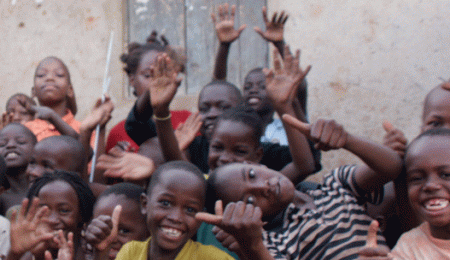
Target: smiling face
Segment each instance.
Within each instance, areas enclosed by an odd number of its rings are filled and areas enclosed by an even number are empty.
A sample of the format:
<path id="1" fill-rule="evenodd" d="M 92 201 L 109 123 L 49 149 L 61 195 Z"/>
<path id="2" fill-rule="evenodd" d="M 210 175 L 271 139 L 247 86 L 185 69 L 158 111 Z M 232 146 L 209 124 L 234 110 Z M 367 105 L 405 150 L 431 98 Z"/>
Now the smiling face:
<path id="1" fill-rule="evenodd" d="M 8 124 L 0 133 L 0 153 L 3 157 L 5 159 L 7 168 L 14 168 L 27 167 L 27 166 L 31 159 L 31 157 L 35 143 L 35 139 L 31 135 L 33 134 L 27 130 L 24 126 L 16 124 Z"/>
<path id="2" fill-rule="evenodd" d="M 214 178 L 214 187 L 219 198 L 224 201 L 224 205 L 230 202 L 234 202 L 241 201 L 252 204 L 261 208 L 264 218 L 273 217 L 287 207 L 287 205 L 293 201 L 294 197 L 295 188 L 292 182 L 282 174 L 278 172 L 261 165 L 237 163 L 233 163 L 217 169 Z"/>
<path id="3" fill-rule="evenodd" d="M 192 173 L 179 169 L 171 169 L 164 172 L 159 176 L 157 185 L 154 185 L 150 193 L 142 198 L 142 213 L 147 215 L 147 225 L 152 236 L 150 253 L 163 251 L 168 254 L 177 255 L 187 241 L 196 233 L 201 223 L 195 219 L 195 214 L 203 210 L 205 193 L 205 183 Z"/>
<path id="4" fill-rule="evenodd" d="M 245 79 L 243 90 L 243 95 L 245 102 L 259 113 L 264 111 L 273 110 L 270 102 L 267 96 L 266 89 L 266 81 L 265 76 L 262 71 L 251 71 Z"/>
<path id="5" fill-rule="evenodd" d="M 146 239 L 148 235 L 145 217 L 140 210 L 140 204 L 134 200 L 128 198 L 122 194 L 112 194 L 102 197 L 97 202 L 94 208 L 93 214 L 93 218 L 97 218 L 101 215 L 106 215 L 111 216 L 114 209 L 117 205 L 122 205 L 122 210 L 119 222 L 119 229 L 117 237 L 112 243 L 109 255 L 109 259 L 115 259 L 116 256 L 121 247 L 126 243 L 133 240 L 142 241 Z"/>
<path id="6" fill-rule="evenodd" d="M 151 73 L 151 67 L 155 64 L 159 51 L 151 50 L 143 54 L 138 67 L 135 74 L 130 75 L 129 80 L 130 85 L 134 88 L 133 93 L 137 98 L 144 93 L 146 89 L 148 89 L 150 83 Z"/>
<path id="7" fill-rule="evenodd" d="M 34 81 L 34 86 L 32 90 L 33 95 L 37 97 L 40 104 L 46 106 L 51 106 L 56 103 L 65 102 L 68 96 L 73 96 L 73 90 L 70 82 L 70 78 L 69 73 L 67 69 L 62 62 L 58 58 L 50 57 L 43 60 L 39 65 L 36 70 Z"/>
<path id="8" fill-rule="evenodd" d="M 213 170 L 220 166 L 234 162 L 245 162 L 243 161 L 259 163 L 262 157 L 263 153 L 262 149 L 259 145 L 254 136 L 255 134 L 251 127 L 241 122 L 226 120 L 219 120 L 216 127 L 215 127 L 213 135 L 210 141 L 208 160 L 210 170 Z"/>
<path id="9" fill-rule="evenodd" d="M 445 239 L 450 239 L 450 207 L 449 203 L 450 197 L 450 162 L 448 158 L 450 157 L 450 136 L 424 136 L 412 143 L 408 150 L 405 160 L 406 174 L 406 180 L 409 200 L 413 210 L 430 223 L 431 230 L 434 237 Z"/>
<path id="10" fill-rule="evenodd" d="M 230 108 L 239 105 L 240 99 L 232 89 L 231 91 L 231 87 L 227 85 L 217 83 L 217 84 L 206 86 L 201 92 L 199 96 L 198 105 L 198 109 L 200 114 L 202 118 L 203 123 L 200 130 L 203 135 L 209 140 L 210 140 L 212 133 L 214 127 L 217 121 L 217 118 L 225 111 Z"/>
<path id="11" fill-rule="evenodd" d="M 49 183 L 42 187 L 37 196 L 39 198 L 41 206 L 47 206 L 49 210 L 49 214 L 47 218 L 47 222 L 52 230 L 56 231 L 62 229 L 67 237 L 67 232 L 73 232 L 76 237 L 80 234 L 82 221 L 77 193 L 71 185 L 63 181 L 58 180 Z M 49 248 L 58 248 L 57 244 L 53 242 L 49 242 Z"/>

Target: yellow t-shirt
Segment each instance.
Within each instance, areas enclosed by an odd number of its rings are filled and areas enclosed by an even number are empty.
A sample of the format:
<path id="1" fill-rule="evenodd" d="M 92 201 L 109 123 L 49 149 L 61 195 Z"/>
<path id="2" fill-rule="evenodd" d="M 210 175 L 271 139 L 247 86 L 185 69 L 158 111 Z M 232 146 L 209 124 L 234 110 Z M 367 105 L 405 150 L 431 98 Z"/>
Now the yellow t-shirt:
<path id="1" fill-rule="evenodd" d="M 183 260 L 196 259 L 200 260 L 204 259 L 217 260 L 234 260 L 234 258 L 229 255 L 221 250 L 213 246 L 206 246 L 200 243 L 188 240 L 180 252 L 174 260 Z M 125 244 L 120 250 L 116 257 L 116 260 L 147 260 L 147 252 L 149 246 L 150 238 L 143 242 L 137 241 L 132 241 Z"/>

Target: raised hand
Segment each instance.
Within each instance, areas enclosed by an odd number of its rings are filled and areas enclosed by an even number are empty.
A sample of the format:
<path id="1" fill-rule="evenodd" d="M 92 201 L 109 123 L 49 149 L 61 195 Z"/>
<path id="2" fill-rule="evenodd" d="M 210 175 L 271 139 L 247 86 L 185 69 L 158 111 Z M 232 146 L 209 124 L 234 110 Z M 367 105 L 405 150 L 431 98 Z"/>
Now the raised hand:
<path id="1" fill-rule="evenodd" d="M 240 26 L 236 31 L 235 27 L 234 29 L 235 21 L 236 6 L 234 5 L 231 6 L 231 10 L 230 11 L 228 3 L 218 6 L 218 11 L 219 19 L 217 19 L 215 13 L 211 13 L 211 17 L 215 26 L 217 36 L 220 42 L 225 43 L 230 43 L 234 41 L 239 37 L 242 32 L 246 27 L 246 25 Z"/>
<path id="2" fill-rule="evenodd" d="M 102 215 L 92 220 L 86 230 L 85 237 L 86 241 L 90 244 L 96 247 L 97 250 L 102 251 L 107 250 L 112 242 L 116 239 L 118 232 L 118 228 L 120 216 L 122 209 L 122 205 L 117 205 L 113 211 L 112 216 Z"/>
<path id="3" fill-rule="evenodd" d="M 46 222 L 46 215 L 48 214 L 48 210 L 47 206 L 39 207 L 39 198 L 34 198 L 31 203 L 30 207 L 28 209 L 29 200 L 25 198 L 22 202 L 21 207 L 19 212 L 15 211 L 12 213 L 11 220 L 10 240 L 11 244 L 10 254 L 13 259 L 18 259 L 24 254 L 32 249 L 40 243 L 53 239 L 54 233 L 50 228 Z"/>
<path id="4" fill-rule="evenodd" d="M 359 258 L 357 259 L 364 260 L 393 260 L 392 256 L 390 256 L 389 251 L 386 247 L 382 247 L 378 246 L 377 241 L 378 222 L 375 220 L 373 220 L 370 225 L 369 228 L 366 242 L 366 246 L 359 252 Z"/>
<path id="5" fill-rule="evenodd" d="M 292 57 L 289 46 L 285 46 L 284 52 L 285 56 L 283 62 L 277 50 L 274 50 L 274 68 L 270 70 L 265 68 L 264 71 L 266 78 L 266 90 L 269 98 L 273 104 L 274 107 L 288 105 L 286 104 L 291 104 L 296 97 L 298 87 L 310 70 L 312 66 L 309 66 L 304 70 L 300 68 L 300 51 L 296 50 L 296 55 Z"/>
<path id="6" fill-rule="evenodd" d="M 111 114 L 114 109 L 114 105 L 111 100 L 109 96 L 105 95 L 105 100 L 103 103 L 100 97 L 96 102 L 92 111 L 81 123 L 81 124 L 80 128 L 85 129 L 94 130 L 98 123 L 103 128 L 106 124 L 111 118 Z"/>
<path id="7" fill-rule="evenodd" d="M 195 138 L 201 127 L 202 123 L 202 118 L 201 116 L 197 111 L 189 116 L 185 122 L 180 124 L 177 128 L 174 133 L 178 142 L 179 147 L 180 151 L 182 151 L 186 150 Z"/>
<path id="8" fill-rule="evenodd" d="M 407 140 L 402 131 L 394 127 L 390 122 L 386 121 L 383 122 L 383 127 L 386 132 L 385 136 L 383 138 L 383 144 L 397 152 L 401 158 L 403 158 L 407 147 Z"/>
<path id="9" fill-rule="evenodd" d="M 177 72 L 171 60 L 166 53 L 162 53 L 164 54 L 158 55 L 157 60 L 154 65 L 151 69 L 151 78 L 152 78 L 149 91 L 150 95 L 151 104 L 155 111 L 155 116 L 164 117 L 168 115 L 158 115 L 159 113 L 164 112 L 168 113 L 168 110 L 170 103 L 175 95 L 178 87 L 181 82 L 181 80 L 177 78 Z"/>
<path id="10" fill-rule="evenodd" d="M 100 170 L 104 170 L 104 176 L 109 177 L 117 178 L 121 178 L 125 180 L 136 180 L 134 181 L 143 180 L 149 178 L 154 171 L 155 167 L 154 162 L 150 159 L 142 155 L 130 152 L 126 152 L 117 147 L 113 147 L 108 154 L 103 154 L 99 157 L 96 165 L 96 169 Z"/>
<path id="11" fill-rule="evenodd" d="M 68 238 L 66 239 L 62 230 L 59 230 L 57 235 L 54 239 L 54 240 L 58 245 L 59 248 L 58 252 L 57 257 L 56 259 L 61 260 L 70 260 L 74 259 L 74 250 L 73 233 L 71 232 L 68 233 Z M 51 260 L 53 259 L 51 254 L 50 251 L 46 250 L 44 255 L 45 259 L 46 260 Z"/>
<path id="12" fill-rule="evenodd" d="M 267 8 L 264 6 L 262 9 L 262 11 L 264 22 L 266 26 L 266 31 L 262 31 L 260 27 L 254 27 L 254 30 L 259 34 L 266 40 L 274 43 L 283 41 L 284 27 L 285 24 L 289 16 L 283 11 L 278 15 L 277 11 L 273 15 L 271 20 L 268 19 L 267 14 Z"/>
<path id="13" fill-rule="evenodd" d="M 289 115 L 284 114 L 282 117 L 283 121 L 295 128 L 304 134 L 308 138 L 314 142 L 316 149 L 320 149 L 326 151 L 333 149 L 343 148 L 346 144 L 348 138 L 348 134 L 342 126 L 338 124 L 333 120 L 325 120 L 321 119 L 312 124 L 305 123 Z"/>

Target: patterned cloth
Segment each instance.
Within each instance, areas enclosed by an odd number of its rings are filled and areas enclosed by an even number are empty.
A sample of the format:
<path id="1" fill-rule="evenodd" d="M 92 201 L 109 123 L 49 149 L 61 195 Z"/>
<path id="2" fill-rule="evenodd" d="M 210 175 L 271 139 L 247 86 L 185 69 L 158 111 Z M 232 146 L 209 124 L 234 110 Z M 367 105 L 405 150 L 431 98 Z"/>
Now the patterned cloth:
<path id="1" fill-rule="evenodd" d="M 341 166 L 324 177 L 324 182 L 316 189 L 305 192 L 314 199 L 315 209 L 300 208 L 291 203 L 284 212 L 283 226 L 264 232 L 264 243 L 275 259 L 357 259 L 359 250 L 365 245 L 368 228 L 372 220 L 366 213 L 363 203 L 367 202 L 378 204 L 383 200 L 383 189 L 368 194 L 358 187 L 355 181 L 355 166 Z M 387 244 L 379 231 L 378 240 L 379 245 Z"/>

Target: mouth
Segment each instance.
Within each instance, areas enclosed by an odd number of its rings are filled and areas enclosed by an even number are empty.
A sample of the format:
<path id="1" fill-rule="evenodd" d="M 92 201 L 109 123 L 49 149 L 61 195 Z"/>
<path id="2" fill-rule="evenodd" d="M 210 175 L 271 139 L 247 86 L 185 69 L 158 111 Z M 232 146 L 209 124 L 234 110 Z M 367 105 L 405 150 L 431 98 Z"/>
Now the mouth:
<path id="1" fill-rule="evenodd" d="M 19 158 L 19 154 L 15 152 L 7 152 L 4 157 L 6 161 L 7 160 L 13 160 Z"/>
<path id="2" fill-rule="evenodd" d="M 251 97 L 247 99 L 247 103 L 251 106 L 253 105 L 257 105 L 259 104 L 261 100 L 259 98 L 255 97 Z"/>
<path id="3" fill-rule="evenodd" d="M 449 200 L 440 198 L 436 198 L 438 199 L 432 199 L 425 201 L 425 203 L 423 205 L 427 211 L 434 212 L 436 212 L 445 209 L 449 204 Z"/>
<path id="4" fill-rule="evenodd" d="M 172 240 L 178 240 L 181 236 L 183 232 L 180 230 L 175 228 L 167 227 L 162 227 L 160 228 L 162 232 L 162 233 Z"/>

